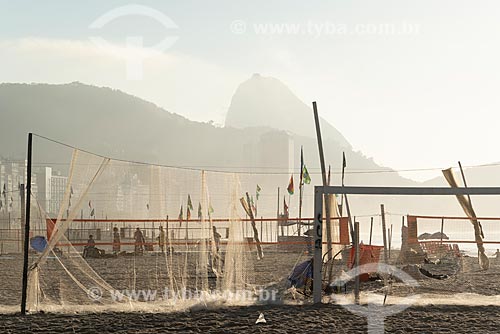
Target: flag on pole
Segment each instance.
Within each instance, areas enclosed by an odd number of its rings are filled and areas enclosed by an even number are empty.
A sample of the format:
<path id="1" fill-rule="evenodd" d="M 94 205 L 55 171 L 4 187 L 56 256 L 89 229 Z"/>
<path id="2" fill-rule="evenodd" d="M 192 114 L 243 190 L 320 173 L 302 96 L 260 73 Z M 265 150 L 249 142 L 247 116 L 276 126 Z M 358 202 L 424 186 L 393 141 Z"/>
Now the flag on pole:
<path id="1" fill-rule="evenodd" d="M 193 208 L 193 207 L 190 195 L 188 193 L 188 201 L 187 205 L 188 209 L 190 209 L 192 212 Z"/>
<path id="2" fill-rule="evenodd" d="M 254 213 L 257 211 L 253 197 L 252 195 L 250 198 L 250 204 L 252 209 Z"/>
<path id="3" fill-rule="evenodd" d="M 90 214 L 91 217 L 93 217 L 95 213 L 95 209 L 93 207 Z"/>
<path id="4" fill-rule="evenodd" d="M 304 162 L 303 155 L 303 150 L 301 146 L 301 169 L 300 182 L 300 186 L 302 186 L 304 184 L 309 184 L 311 183 L 311 179 L 306 166 Z"/>
<path id="5" fill-rule="evenodd" d="M 303 171 L 302 169 L 303 179 L 303 183 L 305 184 L 309 184 L 311 183 L 311 179 L 307 169 L 305 164 L 304 166 L 303 164 Z"/>
<path id="6" fill-rule="evenodd" d="M 211 204 L 209 204 L 208 212 L 208 216 L 211 217 L 211 214 L 215 213 L 214 212 L 214 210 Z"/>
<path id="7" fill-rule="evenodd" d="M 148 203 L 146 205 L 148 212 L 150 208 L 150 207 Z"/>
<path id="8" fill-rule="evenodd" d="M 92 208 L 92 205 L 90 199 L 88 204 L 89 206 L 89 208 Z"/>
<path id="9" fill-rule="evenodd" d="M 300 173 L 299 186 L 299 190 L 303 183 L 303 173 L 304 165 L 303 152 L 303 148 L 301 145 L 301 154 L 300 169 Z"/>
<path id="10" fill-rule="evenodd" d="M 200 219 L 201 221 L 202 217 L 202 207 L 200 202 L 199 201 L 198 210 L 198 219 Z"/>
<path id="11" fill-rule="evenodd" d="M 180 212 L 178 218 L 181 222 L 183 219 L 183 206 L 182 204 L 180 208 Z"/>
<path id="12" fill-rule="evenodd" d="M 284 215 L 287 216 L 288 216 L 288 206 L 286 202 L 286 198 L 284 196 L 284 203 L 283 201 L 284 211 Z"/>
<path id="13" fill-rule="evenodd" d="M 256 188 L 256 200 L 258 200 L 260 195 L 261 189 L 261 188 L 257 183 Z"/>
<path id="14" fill-rule="evenodd" d="M 190 220 L 191 216 L 191 212 L 189 206 L 187 208 L 187 214 L 186 212 L 187 220 Z"/>
<path id="15" fill-rule="evenodd" d="M 288 193 L 291 195 L 295 194 L 294 193 L 294 187 L 293 174 L 292 174 L 290 179 L 289 184 L 287 188 Z"/>
<path id="16" fill-rule="evenodd" d="M 346 168 L 346 161 L 345 152 L 343 152 L 343 168 Z"/>

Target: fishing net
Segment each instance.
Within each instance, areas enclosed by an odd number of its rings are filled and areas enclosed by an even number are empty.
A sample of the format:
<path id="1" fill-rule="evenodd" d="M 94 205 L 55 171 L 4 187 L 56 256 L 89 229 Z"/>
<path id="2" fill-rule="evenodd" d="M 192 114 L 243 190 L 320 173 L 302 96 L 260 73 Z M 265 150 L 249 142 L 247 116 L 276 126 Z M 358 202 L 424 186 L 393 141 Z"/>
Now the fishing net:
<path id="1" fill-rule="evenodd" d="M 61 175 L 50 174 L 58 183 L 57 192 L 52 185 L 50 196 L 40 196 L 41 188 L 31 194 L 30 244 L 27 307 L 29 311 L 49 311 L 172 310 L 212 303 L 243 305 L 264 302 L 278 302 L 287 298 L 287 278 L 296 263 L 311 256 L 311 237 L 303 234 L 310 228 L 312 218 L 303 218 L 302 223 L 289 217 L 298 213 L 298 198 L 291 195 L 277 197 L 277 189 L 288 184 L 289 175 L 236 173 L 172 167 L 112 159 L 76 149 L 65 148 L 67 158 L 52 163 L 61 171 Z M 7 289 L 15 291 L 11 297 L 3 300 L 3 304 L 14 305 L 20 302 L 20 269 Z M 312 187 L 304 192 L 303 213 L 310 212 L 312 205 Z M 21 257 L 11 252 L 15 262 L 12 266 L 19 269 L 22 264 Z M 252 217 L 248 217 L 243 202 L 251 209 Z"/>

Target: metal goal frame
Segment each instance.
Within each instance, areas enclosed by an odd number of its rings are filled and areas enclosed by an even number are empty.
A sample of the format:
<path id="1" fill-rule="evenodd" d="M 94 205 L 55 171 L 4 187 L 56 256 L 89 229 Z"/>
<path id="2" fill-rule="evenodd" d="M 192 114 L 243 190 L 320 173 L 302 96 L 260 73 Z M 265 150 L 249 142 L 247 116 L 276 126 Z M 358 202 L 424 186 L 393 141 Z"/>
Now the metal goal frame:
<path id="1" fill-rule="evenodd" d="M 323 245 L 322 241 L 323 207 L 323 203 L 324 195 L 404 195 L 425 195 L 429 196 L 472 195 L 500 195 L 500 187 L 459 187 L 455 188 L 447 187 L 378 187 L 356 186 L 315 186 L 314 194 L 314 256 L 313 261 L 314 265 L 313 276 L 313 300 L 314 304 L 321 303 L 322 295 L 322 257 Z"/>

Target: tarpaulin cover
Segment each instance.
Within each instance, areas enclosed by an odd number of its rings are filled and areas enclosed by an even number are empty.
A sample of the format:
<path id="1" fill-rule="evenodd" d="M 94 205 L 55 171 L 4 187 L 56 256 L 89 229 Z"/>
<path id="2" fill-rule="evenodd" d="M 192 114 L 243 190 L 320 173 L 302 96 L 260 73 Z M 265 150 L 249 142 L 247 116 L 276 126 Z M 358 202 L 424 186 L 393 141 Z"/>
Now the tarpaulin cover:
<path id="1" fill-rule="evenodd" d="M 288 278 L 288 279 L 290 286 L 295 286 L 293 287 L 299 288 L 303 287 L 306 283 L 307 278 L 308 279 L 312 279 L 313 273 L 312 263 L 312 259 L 305 261 L 295 266 L 292 272 Z"/>
<path id="2" fill-rule="evenodd" d="M 36 236 L 30 239 L 30 244 L 32 248 L 38 252 L 43 252 L 47 246 L 47 241 L 45 237 L 41 236 Z"/>

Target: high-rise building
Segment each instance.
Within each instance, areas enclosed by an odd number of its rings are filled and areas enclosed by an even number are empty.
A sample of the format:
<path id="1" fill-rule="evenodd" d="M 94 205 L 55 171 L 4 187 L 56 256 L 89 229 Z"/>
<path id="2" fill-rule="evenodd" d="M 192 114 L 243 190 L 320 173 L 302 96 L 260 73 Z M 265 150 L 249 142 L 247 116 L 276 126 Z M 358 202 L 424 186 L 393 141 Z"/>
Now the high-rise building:
<path id="1" fill-rule="evenodd" d="M 67 185 L 68 177 L 63 176 L 59 175 L 52 175 L 50 179 L 50 193 L 49 210 L 48 212 L 52 214 L 57 214 L 63 201 Z"/>

